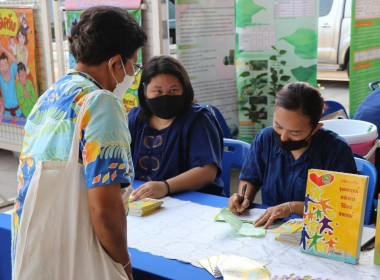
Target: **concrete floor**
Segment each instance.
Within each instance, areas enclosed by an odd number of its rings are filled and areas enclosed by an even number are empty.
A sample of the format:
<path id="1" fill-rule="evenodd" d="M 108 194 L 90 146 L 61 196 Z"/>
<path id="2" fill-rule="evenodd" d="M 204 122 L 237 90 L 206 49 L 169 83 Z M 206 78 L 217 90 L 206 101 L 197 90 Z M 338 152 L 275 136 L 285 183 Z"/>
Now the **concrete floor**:
<path id="1" fill-rule="evenodd" d="M 327 100 L 332 100 L 340 102 L 345 107 L 348 113 L 349 105 L 348 79 L 346 71 L 318 71 L 318 82 L 323 89 L 321 89 L 322 96 Z M 17 195 L 17 179 L 16 175 L 18 164 L 18 158 L 12 152 L 0 149 L 0 206 L 3 201 L 2 196 L 8 199 L 14 199 Z M 238 179 L 239 171 L 233 169 L 231 176 L 231 193 L 235 193 L 238 185 Z M 8 210 L 12 208 L 12 206 L 5 207 L 1 207 L 0 212 Z M 257 195 L 257 200 L 254 202 L 260 202 L 260 195 Z"/>

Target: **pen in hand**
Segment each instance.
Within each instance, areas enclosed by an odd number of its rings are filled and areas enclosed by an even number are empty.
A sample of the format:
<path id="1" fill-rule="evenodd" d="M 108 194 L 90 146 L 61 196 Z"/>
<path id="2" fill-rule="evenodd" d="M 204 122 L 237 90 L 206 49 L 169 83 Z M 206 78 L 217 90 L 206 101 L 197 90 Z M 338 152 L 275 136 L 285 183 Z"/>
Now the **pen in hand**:
<path id="1" fill-rule="evenodd" d="M 246 190 L 247 184 L 244 184 L 242 188 L 242 194 L 240 199 L 239 200 L 239 204 L 241 205 L 243 203 Z M 238 217 L 240 214 L 240 212 L 238 212 Z"/>
<path id="2" fill-rule="evenodd" d="M 247 184 L 244 184 L 242 188 L 242 197 L 240 199 L 239 204 L 242 204 L 244 200 L 245 192 L 246 192 Z"/>

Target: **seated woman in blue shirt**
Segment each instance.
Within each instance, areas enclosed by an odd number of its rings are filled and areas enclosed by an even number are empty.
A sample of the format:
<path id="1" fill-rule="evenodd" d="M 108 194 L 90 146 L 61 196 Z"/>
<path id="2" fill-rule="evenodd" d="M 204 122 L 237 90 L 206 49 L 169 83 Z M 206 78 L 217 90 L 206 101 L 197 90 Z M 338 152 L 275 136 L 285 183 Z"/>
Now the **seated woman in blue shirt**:
<path id="1" fill-rule="evenodd" d="M 223 148 L 223 135 L 215 117 L 211 112 L 197 104 L 193 104 L 194 92 L 190 80 L 186 71 L 179 61 L 169 56 L 155 56 L 143 68 L 138 94 L 140 105 L 132 109 L 128 115 L 129 127 L 132 138 L 131 148 L 136 180 L 148 181 L 132 193 L 133 199 L 138 200 L 146 197 L 159 198 L 178 192 L 189 190 L 224 196 L 223 183 L 220 177 Z"/>
<path id="2" fill-rule="evenodd" d="M 245 160 L 240 176 L 240 181 L 238 194 L 233 194 L 228 201 L 228 205 L 231 211 L 236 214 L 243 212 L 250 205 L 260 188 L 269 208 L 253 225 L 258 226 L 265 224 L 266 229 L 275 219 L 287 217 L 293 213 L 302 216 L 304 208 L 304 203 L 308 170 L 312 168 L 350 173 L 357 173 L 355 161 L 350 147 L 345 140 L 332 131 L 323 129 L 319 121 L 323 111 L 324 102 L 318 90 L 305 83 L 295 82 L 285 86 L 276 96 L 273 120 L 273 127 L 267 127 L 258 133 L 251 146 L 250 151 Z M 247 184 L 244 200 L 240 203 L 242 196 L 240 195 L 242 187 Z"/>

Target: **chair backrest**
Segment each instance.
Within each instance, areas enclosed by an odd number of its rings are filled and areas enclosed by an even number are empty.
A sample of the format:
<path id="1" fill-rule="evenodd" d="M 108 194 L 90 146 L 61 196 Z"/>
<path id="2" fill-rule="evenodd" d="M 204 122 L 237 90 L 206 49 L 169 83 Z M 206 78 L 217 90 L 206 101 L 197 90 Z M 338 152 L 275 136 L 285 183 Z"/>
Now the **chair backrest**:
<path id="1" fill-rule="evenodd" d="M 365 212 L 364 220 L 364 224 L 367 225 L 371 224 L 372 219 L 372 213 L 374 209 L 374 195 L 376 186 L 377 178 L 377 171 L 375 166 L 370 162 L 366 160 L 358 158 L 355 157 L 355 161 L 357 169 L 359 174 L 369 176 L 368 188 L 367 193 Z"/>
<path id="2" fill-rule="evenodd" d="M 326 100 L 324 101 L 325 105 L 325 110 L 322 115 L 322 118 L 328 115 L 338 111 L 341 110 L 345 113 L 347 119 L 348 117 L 348 115 L 343 105 L 340 103 L 336 101 L 328 100 Z"/>
<path id="3" fill-rule="evenodd" d="M 248 143 L 239 140 L 229 139 L 224 138 L 224 148 L 222 162 L 222 172 L 221 177 L 223 181 L 224 185 L 224 191 L 227 197 L 231 196 L 230 195 L 230 173 L 232 168 L 241 169 L 243 165 L 245 158 L 249 152 L 250 146 Z"/>
<path id="4" fill-rule="evenodd" d="M 377 89 L 379 86 L 380 88 L 380 81 L 373 81 L 375 82 L 370 82 L 368 85 L 371 90 L 373 91 Z"/>
<path id="5" fill-rule="evenodd" d="M 204 104 L 202 106 L 212 112 L 217 119 L 220 126 L 222 130 L 224 138 L 233 139 L 232 133 L 231 132 L 222 114 L 216 106 L 209 104 Z"/>

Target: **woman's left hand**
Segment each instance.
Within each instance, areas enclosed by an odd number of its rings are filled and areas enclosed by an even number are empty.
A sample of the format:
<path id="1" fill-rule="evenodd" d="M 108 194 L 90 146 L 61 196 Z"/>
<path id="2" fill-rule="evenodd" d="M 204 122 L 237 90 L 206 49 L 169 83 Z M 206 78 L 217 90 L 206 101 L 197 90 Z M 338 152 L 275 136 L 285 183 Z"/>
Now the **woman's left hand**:
<path id="1" fill-rule="evenodd" d="M 168 191 L 166 186 L 164 182 L 160 181 L 150 181 L 141 185 L 135 190 L 131 193 L 131 197 L 133 197 L 133 200 L 140 200 L 148 197 L 149 198 L 161 198 L 167 195 Z"/>
<path id="2" fill-rule="evenodd" d="M 288 217 L 291 215 L 290 210 L 287 204 L 283 203 L 276 206 L 267 208 L 267 209 L 263 215 L 262 215 L 254 222 L 254 226 L 260 226 L 265 223 L 264 228 L 265 229 L 267 229 L 275 220 L 276 219 Z"/>

